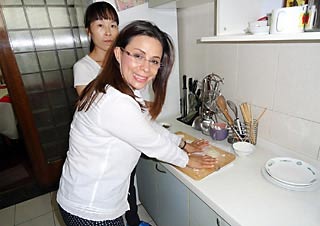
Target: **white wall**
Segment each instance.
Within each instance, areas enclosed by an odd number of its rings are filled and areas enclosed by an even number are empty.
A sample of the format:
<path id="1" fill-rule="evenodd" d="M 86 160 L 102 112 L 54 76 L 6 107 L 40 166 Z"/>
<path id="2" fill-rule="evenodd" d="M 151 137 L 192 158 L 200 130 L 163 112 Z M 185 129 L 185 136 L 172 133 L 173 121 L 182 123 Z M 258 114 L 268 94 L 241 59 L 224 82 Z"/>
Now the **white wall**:
<path id="1" fill-rule="evenodd" d="M 260 121 L 258 136 L 284 147 L 312 158 L 320 160 L 320 88 L 320 43 L 258 43 L 248 44 L 241 43 L 221 44 L 197 44 L 196 39 L 202 36 L 209 36 L 213 34 L 214 21 L 213 14 L 213 2 L 202 5 L 178 10 L 178 26 L 180 58 L 180 74 L 184 74 L 200 80 L 206 75 L 213 72 L 225 78 L 225 84 L 221 86 L 223 95 L 239 104 L 243 102 L 247 102 L 252 104 L 255 117 L 267 106 L 267 112 Z"/>

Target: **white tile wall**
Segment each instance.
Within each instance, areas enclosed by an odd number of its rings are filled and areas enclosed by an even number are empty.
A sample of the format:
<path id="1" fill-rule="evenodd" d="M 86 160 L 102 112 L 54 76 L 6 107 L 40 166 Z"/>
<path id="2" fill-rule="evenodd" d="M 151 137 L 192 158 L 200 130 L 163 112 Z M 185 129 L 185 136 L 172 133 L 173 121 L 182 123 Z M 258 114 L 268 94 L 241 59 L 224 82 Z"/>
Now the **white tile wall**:
<path id="1" fill-rule="evenodd" d="M 266 107 L 269 109 L 260 121 L 258 136 L 296 152 L 303 154 L 314 159 L 320 160 L 320 70 L 319 64 L 320 54 L 320 43 L 221 43 L 197 44 L 196 40 L 202 36 L 212 36 L 214 24 L 213 11 L 213 2 L 194 7 L 179 9 L 178 13 L 180 62 L 180 73 L 200 80 L 209 73 L 213 72 L 223 77 L 225 82 L 221 89 L 223 95 L 239 104 L 243 102 L 249 102 L 252 106 L 255 117 Z"/>

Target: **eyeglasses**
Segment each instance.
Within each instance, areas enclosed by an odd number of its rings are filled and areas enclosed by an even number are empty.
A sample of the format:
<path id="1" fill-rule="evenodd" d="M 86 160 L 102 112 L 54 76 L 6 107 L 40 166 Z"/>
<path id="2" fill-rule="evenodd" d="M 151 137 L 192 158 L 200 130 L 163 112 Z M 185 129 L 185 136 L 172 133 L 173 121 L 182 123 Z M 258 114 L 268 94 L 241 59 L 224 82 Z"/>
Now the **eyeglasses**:
<path id="1" fill-rule="evenodd" d="M 146 57 L 141 53 L 132 53 L 128 51 L 123 48 L 120 48 L 121 50 L 122 51 L 132 58 L 136 64 L 137 63 L 138 65 L 142 65 L 144 62 L 145 61 L 149 62 L 149 64 L 151 68 L 156 70 L 163 66 L 162 65 L 160 61 L 161 60 L 155 59 L 146 59 Z"/>

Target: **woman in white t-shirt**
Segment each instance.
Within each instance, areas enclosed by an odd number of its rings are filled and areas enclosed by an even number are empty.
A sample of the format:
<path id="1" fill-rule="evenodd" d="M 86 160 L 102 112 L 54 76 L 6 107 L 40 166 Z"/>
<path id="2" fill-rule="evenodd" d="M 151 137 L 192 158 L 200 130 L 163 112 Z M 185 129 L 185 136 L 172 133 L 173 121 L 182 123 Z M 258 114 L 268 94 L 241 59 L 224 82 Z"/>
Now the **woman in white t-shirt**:
<path id="1" fill-rule="evenodd" d="M 97 2 L 88 6 L 85 15 L 84 20 L 85 27 L 90 39 L 90 53 L 75 63 L 73 67 L 74 81 L 74 86 L 79 96 L 87 84 L 91 82 L 99 73 L 105 57 L 107 51 L 117 36 L 119 32 L 118 26 L 119 22 L 118 14 L 112 5 L 106 2 Z"/>

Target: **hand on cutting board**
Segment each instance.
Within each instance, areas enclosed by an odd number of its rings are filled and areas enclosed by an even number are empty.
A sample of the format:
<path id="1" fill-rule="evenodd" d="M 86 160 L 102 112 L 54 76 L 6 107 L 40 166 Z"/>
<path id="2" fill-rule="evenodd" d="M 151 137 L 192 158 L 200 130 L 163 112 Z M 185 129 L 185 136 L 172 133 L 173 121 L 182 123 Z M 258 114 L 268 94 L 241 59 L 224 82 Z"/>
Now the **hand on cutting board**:
<path id="1" fill-rule="evenodd" d="M 217 161 L 216 159 L 211 157 L 212 156 L 204 155 L 191 154 L 190 156 L 189 154 L 189 161 L 187 165 L 188 167 L 201 169 L 202 168 L 214 168 L 216 165 Z"/>
<path id="2" fill-rule="evenodd" d="M 183 149 L 187 152 L 190 153 L 199 152 L 203 151 L 203 148 L 207 147 L 209 144 L 210 143 L 206 140 L 204 140 L 198 139 L 200 140 L 196 140 L 190 143 L 187 143 L 185 148 Z"/>

